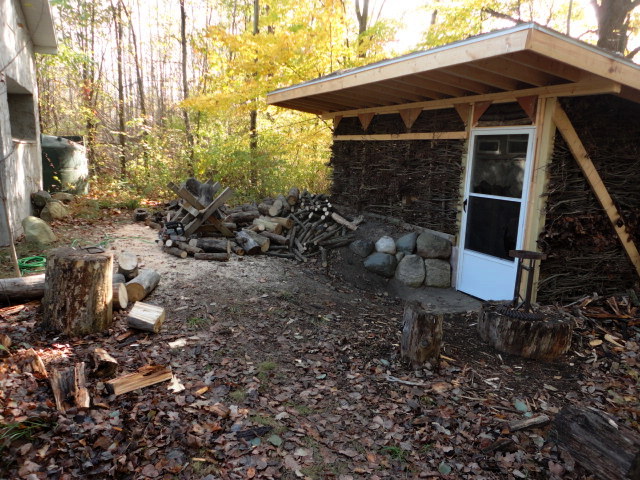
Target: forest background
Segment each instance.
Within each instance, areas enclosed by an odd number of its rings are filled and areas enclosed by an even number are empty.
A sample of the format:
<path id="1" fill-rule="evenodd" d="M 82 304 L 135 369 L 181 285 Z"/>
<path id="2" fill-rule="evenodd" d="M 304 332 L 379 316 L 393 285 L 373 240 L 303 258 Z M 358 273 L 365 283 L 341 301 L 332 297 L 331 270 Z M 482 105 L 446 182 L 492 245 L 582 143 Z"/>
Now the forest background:
<path id="1" fill-rule="evenodd" d="M 200 0 L 51 0 L 59 42 L 58 56 L 38 56 L 41 131 L 49 135 L 84 135 L 94 192 L 127 197 L 130 205 L 143 198 L 161 198 L 167 183 L 195 175 L 202 180 L 212 178 L 236 190 L 236 201 L 252 200 L 282 192 L 295 185 L 318 193 L 329 190 L 331 172 L 329 167 L 332 124 L 313 115 L 266 106 L 265 95 L 272 90 L 416 50 L 431 48 L 471 36 L 530 20 L 632 58 L 640 51 L 635 45 L 640 21 L 637 8 L 640 0 L 423 0 Z M 413 5 L 410 22 L 403 23 L 401 5 Z M 413 45 L 406 42 L 410 28 L 416 39 Z"/>

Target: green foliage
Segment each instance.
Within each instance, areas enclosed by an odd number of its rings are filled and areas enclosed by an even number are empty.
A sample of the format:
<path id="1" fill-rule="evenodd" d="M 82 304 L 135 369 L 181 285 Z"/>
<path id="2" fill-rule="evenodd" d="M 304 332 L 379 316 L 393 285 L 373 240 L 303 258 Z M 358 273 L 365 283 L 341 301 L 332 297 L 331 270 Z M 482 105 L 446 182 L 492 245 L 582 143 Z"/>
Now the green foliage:
<path id="1" fill-rule="evenodd" d="M 53 428 L 54 425 L 40 418 L 35 418 L 35 419 L 22 422 L 16 422 L 4 424 L 0 424 L 0 451 L 9 446 L 13 442 L 21 440 L 30 440 L 35 432 L 40 430 Z"/>
<path id="2" fill-rule="evenodd" d="M 386 454 L 393 459 L 403 462 L 406 461 L 409 452 L 397 446 L 385 446 L 380 450 Z"/>
<path id="3" fill-rule="evenodd" d="M 197 329 L 203 329 L 208 326 L 211 322 L 208 318 L 195 317 L 191 317 L 187 320 L 187 324 L 190 328 Z"/>

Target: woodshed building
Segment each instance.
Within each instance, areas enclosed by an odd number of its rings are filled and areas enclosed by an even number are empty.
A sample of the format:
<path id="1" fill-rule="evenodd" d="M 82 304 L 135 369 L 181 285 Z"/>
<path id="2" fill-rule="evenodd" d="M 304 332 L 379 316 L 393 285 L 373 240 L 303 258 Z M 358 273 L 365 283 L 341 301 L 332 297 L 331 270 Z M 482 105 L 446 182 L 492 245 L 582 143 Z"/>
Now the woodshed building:
<path id="1" fill-rule="evenodd" d="M 508 252 L 514 249 L 541 251 L 549 256 L 541 264 L 536 286 L 538 301 L 562 301 L 595 291 L 606 294 L 637 287 L 640 262 L 637 246 L 640 235 L 640 66 L 610 53 L 535 24 L 523 25 L 334 74 L 268 93 L 269 104 L 317 114 L 334 121 L 334 137 L 331 162 L 334 174 L 332 194 L 337 202 L 363 210 L 401 218 L 410 223 L 452 235 L 454 243 L 453 281 L 457 289 L 483 299 L 512 299 L 517 265 Z"/>

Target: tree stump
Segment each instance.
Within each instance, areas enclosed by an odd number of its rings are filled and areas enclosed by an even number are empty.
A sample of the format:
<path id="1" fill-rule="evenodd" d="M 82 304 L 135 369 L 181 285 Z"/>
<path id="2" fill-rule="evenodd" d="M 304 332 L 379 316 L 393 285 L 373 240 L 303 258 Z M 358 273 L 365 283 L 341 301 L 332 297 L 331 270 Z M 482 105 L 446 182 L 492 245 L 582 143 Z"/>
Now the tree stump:
<path id="1" fill-rule="evenodd" d="M 542 319 L 519 318 L 498 312 L 500 304 L 486 302 L 482 307 L 479 316 L 477 328 L 481 338 L 499 351 L 524 357 L 541 360 L 552 360 L 567 352 L 571 346 L 572 328 L 572 322 L 558 314 L 551 313 L 551 306 Z"/>
<path id="2" fill-rule="evenodd" d="M 84 250 L 64 247 L 51 251 L 47 260 L 43 301 L 43 325 L 50 330 L 72 336 L 80 336 L 105 330 L 112 325 L 112 284 L 113 258 L 111 253 L 89 253 Z"/>
<path id="3" fill-rule="evenodd" d="M 443 325 L 443 314 L 425 311 L 420 304 L 416 302 L 410 302 L 405 307 L 403 318 L 403 328 L 401 344 L 401 357 L 405 360 L 410 363 L 413 368 L 418 368 L 423 366 L 428 362 L 437 367 L 439 360 L 443 334 L 442 323 Z"/>
<path id="4" fill-rule="evenodd" d="M 555 442 L 563 449 L 569 452 L 576 461 L 599 478 L 605 480 L 627 479 L 636 480 L 640 479 L 640 436 L 633 430 L 621 424 L 617 424 L 600 412 L 572 406 L 566 406 L 555 417 L 552 428 L 549 434 L 549 439 Z"/>

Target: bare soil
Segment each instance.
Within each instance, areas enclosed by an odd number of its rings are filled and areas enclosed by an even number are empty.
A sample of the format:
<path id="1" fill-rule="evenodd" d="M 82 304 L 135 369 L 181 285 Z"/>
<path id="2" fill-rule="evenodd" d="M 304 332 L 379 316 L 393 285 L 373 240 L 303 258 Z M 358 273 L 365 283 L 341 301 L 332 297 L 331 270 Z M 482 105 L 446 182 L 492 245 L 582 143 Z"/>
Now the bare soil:
<path id="1" fill-rule="evenodd" d="M 92 409 L 56 413 L 48 383 L 8 366 L 0 370 L 0 421 L 6 425 L 26 418 L 43 420 L 30 436 L 11 442 L 1 439 L 0 478 L 182 478 L 186 479 L 297 478 L 541 478 L 593 478 L 548 441 L 548 426 L 512 433 L 507 429 L 508 422 L 543 413 L 552 416 L 567 404 L 594 406 L 638 430 L 637 374 L 636 357 L 640 335 L 637 329 L 618 331 L 615 324 L 578 325 L 571 354 L 548 364 L 497 353 L 479 339 L 475 330 L 476 312 L 465 307 L 478 303 L 464 298 L 444 327 L 444 356 L 438 371 L 412 371 L 398 361 L 403 301 L 389 282 L 365 273 L 346 249 L 334 253 L 327 271 L 314 261 L 304 264 L 272 257 L 234 257 L 228 262 L 205 262 L 166 256 L 154 244 L 156 231 L 132 222 L 125 213 L 81 228 L 84 243 L 105 241 L 115 254 L 126 250 L 137 254 L 144 265 L 162 273 L 161 285 L 144 301 L 164 306 L 168 317 L 159 335 L 136 333 L 126 338 L 125 312 L 118 313 L 112 330 L 82 339 L 54 338 L 36 328 L 40 316 L 35 305 L 0 318 L 0 331 L 12 337 L 17 350 L 31 345 L 40 353 L 49 370 L 87 359 L 95 346 L 105 347 L 120 363 L 121 374 L 151 363 L 171 366 L 179 388 L 174 393 L 161 384 L 116 397 L 108 395 L 102 381 L 91 379 Z M 600 343 L 597 350 L 588 342 L 611 332 L 623 348 Z M 456 303 L 442 292 L 425 292 L 435 309 L 439 300 Z M 385 224 L 368 225 L 365 232 L 402 233 Z M 75 225 L 60 223 L 55 228 L 67 240 L 73 237 Z M 217 416 L 216 403 L 229 408 L 229 415 Z"/>

